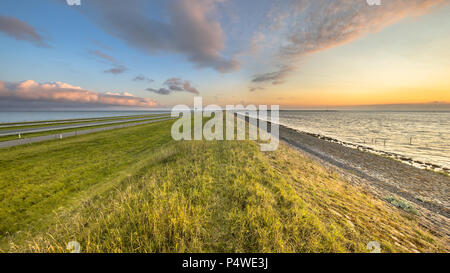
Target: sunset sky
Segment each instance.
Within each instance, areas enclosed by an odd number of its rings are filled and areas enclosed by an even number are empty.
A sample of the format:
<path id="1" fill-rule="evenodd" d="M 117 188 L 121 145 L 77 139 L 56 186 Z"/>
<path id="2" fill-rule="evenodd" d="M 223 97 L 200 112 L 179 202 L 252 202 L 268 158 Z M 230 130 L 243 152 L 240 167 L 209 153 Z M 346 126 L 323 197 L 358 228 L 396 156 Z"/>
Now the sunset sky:
<path id="1" fill-rule="evenodd" d="M 365 0 L 164 0 L 159 1 L 81 0 L 81 6 L 69 6 L 65 0 L 1 0 L 0 5 L 0 109 L 45 108 L 102 107 L 119 106 L 154 108 L 163 108 L 178 104 L 192 105 L 194 95 L 203 96 L 205 104 L 277 104 L 286 109 L 358 109 L 366 105 L 399 105 L 410 104 L 448 108 L 450 101 L 450 0 L 382 0 L 382 6 L 369 6 Z"/>

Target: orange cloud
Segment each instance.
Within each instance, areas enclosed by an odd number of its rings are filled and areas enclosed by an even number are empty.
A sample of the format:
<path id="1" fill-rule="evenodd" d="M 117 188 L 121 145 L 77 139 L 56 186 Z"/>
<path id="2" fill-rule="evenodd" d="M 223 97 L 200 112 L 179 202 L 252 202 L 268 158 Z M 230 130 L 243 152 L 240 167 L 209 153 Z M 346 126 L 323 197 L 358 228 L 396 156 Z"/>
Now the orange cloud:
<path id="1" fill-rule="evenodd" d="M 155 106 L 157 103 L 151 99 L 138 97 L 126 92 L 122 93 L 113 93 L 109 92 L 103 93 L 98 93 L 83 89 L 77 86 L 73 86 L 69 84 L 60 82 L 48 83 L 38 83 L 32 80 L 29 80 L 17 83 L 11 83 L 0 81 L 0 97 L 16 100 L 39 101 L 73 102 L 83 104 L 94 104 L 111 105 L 124 106 L 147 107 Z"/>

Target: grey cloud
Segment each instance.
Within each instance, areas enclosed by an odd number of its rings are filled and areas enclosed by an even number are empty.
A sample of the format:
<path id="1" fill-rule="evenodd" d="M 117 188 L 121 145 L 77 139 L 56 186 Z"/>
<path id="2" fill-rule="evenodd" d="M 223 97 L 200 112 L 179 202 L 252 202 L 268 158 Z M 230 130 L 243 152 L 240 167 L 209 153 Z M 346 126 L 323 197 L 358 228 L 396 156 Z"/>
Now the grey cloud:
<path id="1" fill-rule="evenodd" d="M 155 89 L 151 88 L 147 88 L 146 90 L 152 92 L 162 95 L 168 95 L 172 92 L 171 91 L 165 88 Z"/>
<path id="2" fill-rule="evenodd" d="M 152 88 L 148 88 L 145 90 L 152 92 L 163 95 L 168 95 L 174 92 L 187 92 L 195 94 L 199 94 L 199 92 L 196 88 L 192 86 L 191 82 L 186 80 L 184 82 L 181 78 L 177 78 L 173 77 L 175 78 L 170 78 L 165 81 L 164 84 L 167 87 L 165 88 L 156 89 Z"/>
<path id="3" fill-rule="evenodd" d="M 137 76 L 132 80 L 137 81 L 144 81 L 145 79 L 145 77 L 143 76 Z"/>
<path id="4" fill-rule="evenodd" d="M 190 82 L 189 81 L 185 81 L 183 85 L 185 91 L 195 94 L 199 94 L 199 92 L 196 88 L 192 87 Z"/>
<path id="5" fill-rule="evenodd" d="M 117 60 L 113 57 L 106 54 L 98 50 L 90 50 L 89 52 L 94 55 L 102 59 L 113 63 L 117 63 Z"/>
<path id="6" fill-rule="evenodd" d="M 147 77 L 143 75 L 139 75 L 137 76 L 132 80 L 135 81 L 147 81 L 149 83 L 153 82 L 154 80 Z"/>
<path id="7" fill-rule="evenodd" d="M 184 91 L 195 94 L 199 94 L 199 91 L 195 88 L 193 87 L 189 81 L 183 81 L 182 79 L 178 78 L 170 78 L 166 80 L 164 84 L 172 91 Z"/>
<path id="8" fill-rule="evenodd" d="M 124 66 L 116 66 L 118 67 L 114 67 L 110 69 L 103 71 L 106 73 L 114 74 L 115 75 L 123 73 L 128 69 Z"/>
<path id="9" fill-rule="evenodd" d="M 257 86 L 255 87 L 250 87 L 249 90 L 250 92 L 254 92 L 260 90 L 265 90 L 265 88 L 263 87 Z"/>
<path id="10" fill-rule="evenodd" d="M 113 57 L 99 50 L 90 50 L 89 53 L 97 57 L 103 61 L 105 61 L 113 65 L 112 69 L 105 70 L 104 73 L 108 73 L 116 75 L 119 74 L 123 73 L 129 69 L 127 67 L 123 65 Z"/>
<path id="11" fill-rule="evenodd" d="M 272 84 L 279 84 L 283 83 L 286 78 L 291 72 L 295 70 L 294 66 L 288 65 L 284 65 L 275 71 L 261 74 L 257 75 L 255 75 L 252 81 L 253 82 L 255 83 L 272 82 Z"/>
<path id="12" fill-rule="evenodd" d="M 174 52 L 183 54 L 198 67 L 209 67 L 224 73 L 239 69 L 239 62 L 233 58 L 228 59 L 221 54 L 225 46 L 224 35 L 220 23 L 210 16 L 216 5 L 217 0 L 190 0 L 154 1 L 150 2 L 139 0 L 124 1 L 116 0 L 103 1 L 99 0 L 93 0 L 88 3 L 92 9 L 82 9 L 85 14 L 100 25 L 106 32 L 121 39 L 131 46 L 149 54 L 154 54 L 160 52 Z M 146 14 L 144 14 L 155 5 L 163 7 L 168 20 L 157 20 Z"/>
<path id="13" fill-rule="evenodd" d="M 13 38 L 17 40 L 22 40 L 31 42 L 38 46 L 43 47 L 49 47 L 40 34 L 38 34 L 36 30 L 30 25 L 24 21 L 18 19 L 11 16 L 4 16 L 0 15 L 0 31 Z"/>
<path id="14" fill-rule="evenodd" d="M 167 79 L 164 83 L 165 85 L 174 86 L 182 85 L 182 80 L 179 78 L 171 78 Z"/>
<path id="15" fill-rule="evenodd" d="M 172 86 L 169 86 L 169 89 L 173 91 L 184 91 L 184 89 L 182 87 L 174 85 L 170 85 Z"/>

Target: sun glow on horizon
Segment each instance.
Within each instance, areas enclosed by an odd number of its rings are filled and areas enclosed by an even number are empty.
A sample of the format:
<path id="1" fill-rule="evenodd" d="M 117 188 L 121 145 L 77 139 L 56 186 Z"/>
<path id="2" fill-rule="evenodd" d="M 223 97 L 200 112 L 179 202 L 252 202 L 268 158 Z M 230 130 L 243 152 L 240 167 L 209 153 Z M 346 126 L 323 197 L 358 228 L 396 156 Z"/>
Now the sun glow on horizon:
<path id="1" fill-rule="evenodd" d="M 0 92 L 3 98 L 14 101 L 14 105 L 28 107 L 34 103 L 24 105 L 24 98 L 44 104 L 48 101 L 69 106 L 68 101 L 72 103 L 120 101 L 122 105 L 153 107 L 168 107 L 179 104 L 189 104 L 194 96 L 201 95 L 206 102 L 220 105 L 233 104 L 277 104 L 289 107 L 335 107 L 369 105 L 418 104 L 450 103 L 450 2 L 441 0 L 420 0 L 410 4 L 402 1 L 393 1 L 379 7 L 367 6 L 364 1 L 353 4 L 340 0 L 320 4 L 316 1 L 304 1 L 304 7 L 292 2 L 278 3 L 268 0 L 257 1 L 260 9 L 256 10 L 250 1 L 234 1 L 192 0 L 190 5 L 180 0 L 173 0 L 173 5 L 165 5 L 163 0 L 149 2 L 137 1 L 117 8 L 97 0 L 92 0 L 93 5 L 84 5 L 74 8 L 48 1 L 31 2 L 23 0 L 6 0 L 1 3 L 0 22 L 0 57 L 4 66 L 1 72 L 0 82 L 7 83 Z M 44 86 L 29 89 L 26 97 L 22 89 L 13 89 L 28 80 Z M 62 83 L 49 92 L 45 87 L 47 83 Z M 80 86 L 84 91 L 69 90 L 68 86 Z M 114 13 L 122 19 L 119 27 Z M 150 12 L 136 14 L 138 8 Z M 134 16 L 133 25 L 125 19 Z M 0 107 L 10 106 L 5 101 Z M 12 49 L 20 54 L 11 54 Z"/>

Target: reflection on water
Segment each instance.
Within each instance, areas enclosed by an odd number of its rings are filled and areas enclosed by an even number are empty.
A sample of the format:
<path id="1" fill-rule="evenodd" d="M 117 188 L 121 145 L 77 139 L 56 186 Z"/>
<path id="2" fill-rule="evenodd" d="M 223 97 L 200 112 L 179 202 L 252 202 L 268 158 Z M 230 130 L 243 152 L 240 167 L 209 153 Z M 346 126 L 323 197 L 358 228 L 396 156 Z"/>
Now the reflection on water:
<path id="1" fill-rule="evenodd" d="M 419 161 L 432 163 L 450 169 L 450 112 L 367 112 L 345 111 L 332 112 L 308 111 L 280 111 L 280 123 L 289 127 L 302 131 L 330 137 L 346 142 L 352 143 L 391 153 L 396 153 Z"/>

